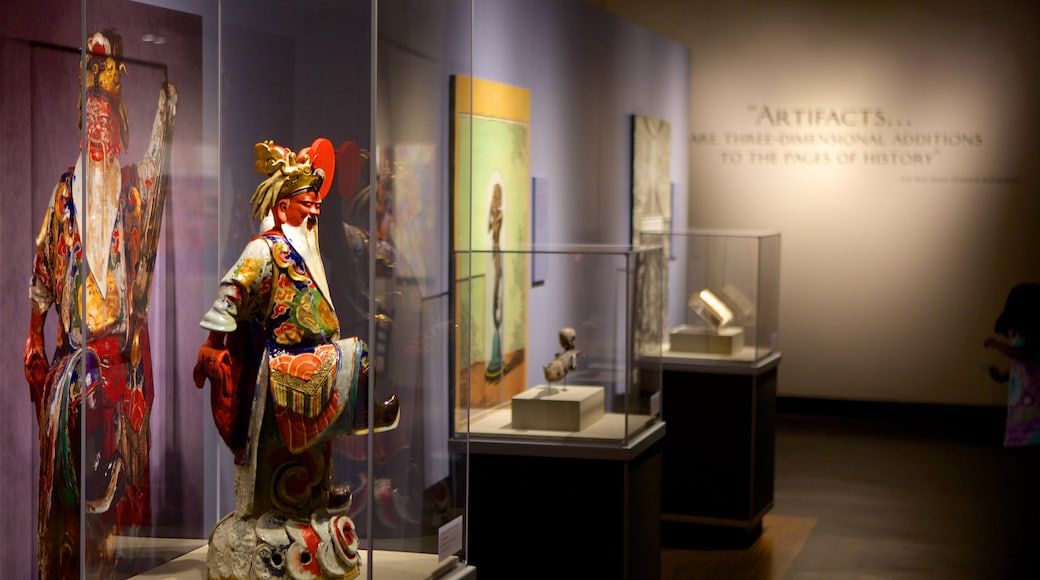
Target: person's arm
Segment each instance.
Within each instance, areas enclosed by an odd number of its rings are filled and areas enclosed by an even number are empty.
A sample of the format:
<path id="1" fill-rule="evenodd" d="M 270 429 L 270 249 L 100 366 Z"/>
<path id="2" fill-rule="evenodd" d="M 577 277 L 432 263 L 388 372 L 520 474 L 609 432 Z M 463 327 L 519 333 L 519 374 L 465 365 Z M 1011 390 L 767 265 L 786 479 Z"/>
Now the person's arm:
<path id="1" fill-rule="evenodd" d="M 985 339 L 983 346 L 997 351 L 1013 360 L 1019 361 L 1028 360 L 1036 357 L 1037 353 L 1036 349 L 1031 347 L 1028 343 L 1024 342 L 1020 345 L 1016 344 L 1011 344 L 993 337 Z"/>
<path id="2" fill-rule="evenodd" d="M 1003 383 L 1008 382 L 1010 376 L 1009 371 L 1001 369 L 994 365 L 991 365 L 988 370 L 989 375 L 991 379 L 999 383 Z"/>

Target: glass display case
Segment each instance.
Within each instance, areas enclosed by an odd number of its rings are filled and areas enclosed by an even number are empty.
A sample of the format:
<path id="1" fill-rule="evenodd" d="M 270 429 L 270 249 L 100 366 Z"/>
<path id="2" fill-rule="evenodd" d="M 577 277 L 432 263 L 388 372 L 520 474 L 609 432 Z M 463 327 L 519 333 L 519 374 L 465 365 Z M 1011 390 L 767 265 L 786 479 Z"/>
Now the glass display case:
<path id="1" fill-rule="evenodd" d="M 660 360 L 663 337 L 663 250 L 659 247 L 577 245 L 573 246 L 536 246 L 529 250 L 477 249 L 456 254 L 455 317 L 459 322 L 455 336 L 454 399 L 456 433 L 478 439 L 550 441 L 622 446 L 660 420 Z"/>
<path id="2" fill-rule="evenodd" d="M 763 516 L 773 505 L 775 450 L 775 406 L 781 354 L 778 348 L 779 312 L 780 233 L 760 232 L 693 230 L 663 234 L 642 234 L 642 243 L 659 243 L 670 249 L 666 334 L 662 353 L 663 395 L 668 402 L 663 417 L 669 428 L 662 455 L 661 526 L 664 542 L 683 542 L 702 533 L 723 545 L 733 542 L 748 546 L 761 533 Z"/>
<path id="3" fill-rule="evenodd" d="M 328 474 L 308 482 L 274 475 L 251 488 L 252 499 L 269 492 L 274 506 L 290 505 L 297 485 L 315 486 L 326 531 L 348 532 L 334 542 L 319 532 L 316 546 L 293 538 L 295 565 L 331 569 L 339 544 L 350 544 L 363 577 L 466 577 L 467 448 L 452 445 L 449 263 L 446 193 L 449 154 L 445 150 L 452 75 L 472 75 L 472 3 L 465 1 L 362 0 L 341 2 L 118 0 L 42 0 L 36 3 L 5 3 L 0 10 L 0 51 L 8 62 L 1 77 L 3 141 L 25 145 L 5 149 L 5 243 L 11 272 L 2 285 L 4 334 L 3 363 L 13 371 L 4 391 L 6 464 L 27 467 L 2 476 L 9 494 L 5 520 L 8 541 L 2 568 L 10 577 L 132 577 L 140 575 L 207 577 L 207 539 L 223 517 L 243 507 L 242 466 L 253 451 L 242 451 L 243 429 L 265 429 L 272 414 L 254 406 L 252 395 L 276 370 L 248 357 L 274 357 L 275 351 L 246 342 L 227 346 L 246 360 L 219 389 L 199 378 L 200 347 L 212 336 L 199 325 L 218 298 L 218 285 L 226 273 L 241 274 L 254 264 L 244 252 L 280 221 L 256 211 L 254 192 L 273 174 L 255 147 L 268 140 L 295 153 L 278 155 L 283 178 L 295 167 L 324 172 L 313 189 L 318 226 L 304 226 L 313 253 L 270 258 L 305 264 L 314 310 L 297 301 L 276 312 L 283 276 L 258 283 L 274 316 L 291 316 L 278 338 L 319 327 L 323 337 L 356 337 L 367 345 L 367 366 L 357 362 L 358 390 L 342 390 L 350 432 L 306 448 L 320 448 L 306 472 Z M 286 404 L 272 385 L 272 396 L 257 397 L 280 411 Z"/>
<path id="4" fill-rule="evenodd" d="M 734 231 L 691 230 L 682 232 L 642 234 L 642 243 L 660 244 L 669 249 L 670 259 L 667 296 L 665 342 L 662 353 L 669 358 L 732 363 L 755 363 L 776 352 L 779 338 L 779 297 L 780 233 L 773 231 L 752 232 Z"/>

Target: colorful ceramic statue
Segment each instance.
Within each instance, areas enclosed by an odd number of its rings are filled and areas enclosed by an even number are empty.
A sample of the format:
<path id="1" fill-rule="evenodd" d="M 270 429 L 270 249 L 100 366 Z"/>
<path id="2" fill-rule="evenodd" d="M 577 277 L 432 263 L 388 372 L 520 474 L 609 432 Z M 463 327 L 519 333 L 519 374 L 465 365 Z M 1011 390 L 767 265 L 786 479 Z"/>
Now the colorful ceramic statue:
<path id="1" fill-rule="evenodd" d="M 81 75 L 87 98 L 81 105 L 81 119 L 85 124 L 85 152 L 58 182 L 38 236 L 30 290 L 31 322 L 24 355 L 25 371 L 40 430 L 39 526 L 38 535 L 40 578 L 80 578 L 80 533 L 83 525 L 86 566 L 93 574 L 108 575 L 114 563 L 112 540 L 116 534 L 133 534 L 133 528 L 150 524 L 149 451 L 149 418 L 153 394 L 147 315 L 150 288 L 167 188 L 170 148 L 177 95 L 172 83 L 161 86 L 151 137 L 141 162 L 121 168 L 118 155 L 129 145 L 129 126 L 119 78 L 125 72 L 121 37 L 113 30 L 103 30 L 89 36 Z M 44 321 L 52 306 L 57 314 L 57 346 L 49 364 L 45 354 Z M 89 464 L 80 466 L 81 445 Z M 81 509 L 87 521 L 80 521 Z"/>
<path id="2" fill-rule="evenodd" d="M 288 577 L 293 578 L 353 578 L 359 574 L 358 538 L 349 514 L 350 489 L 332 484 L 331 441 L 342 435 L 368 433 L 368 360 L 366 344 L 357 338 L 341 339 L 317 240 L 317 219 L 332 180 L 335 160 L 331 142 L 320 138 L 298 154 L 271 141 L 256 144 L 257 170 L 267 176 L 252 197 L 254 219 L 268 218 L 273 225 L 250 242 L 220 284 L 217 298 L 200 325 L 211 332 L 200 350 L 194 376 L 200 389 L 209 378 L 214 419 L 221 435 L 234 454 L 236 473 L 236 509 L 215 526 L 209 541 L 208 565 L 210 578 Z M 395 428 L 401 415 L 396 397 L 375 404 L 370 428 L 379 431 Z"/>

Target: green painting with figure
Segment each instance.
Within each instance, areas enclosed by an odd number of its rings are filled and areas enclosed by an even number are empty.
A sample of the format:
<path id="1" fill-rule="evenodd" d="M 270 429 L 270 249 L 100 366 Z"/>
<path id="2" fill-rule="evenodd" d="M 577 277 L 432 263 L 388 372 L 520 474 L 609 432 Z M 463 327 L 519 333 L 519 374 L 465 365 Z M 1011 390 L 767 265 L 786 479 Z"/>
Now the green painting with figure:
<path id="1" fill-rule="evenodd" d="M 467 408 L 471 412 L 495 408 L 527 388 L 525 355 L 527 335 L 530 227 L 529 94 L 527 90 L 486 81 L 455 77 L 453 122 L 454 154 L 453 179 L 454 196 L 455 304 L 458 321 L 455 337 L 456 405 L 461 422 Z"/>

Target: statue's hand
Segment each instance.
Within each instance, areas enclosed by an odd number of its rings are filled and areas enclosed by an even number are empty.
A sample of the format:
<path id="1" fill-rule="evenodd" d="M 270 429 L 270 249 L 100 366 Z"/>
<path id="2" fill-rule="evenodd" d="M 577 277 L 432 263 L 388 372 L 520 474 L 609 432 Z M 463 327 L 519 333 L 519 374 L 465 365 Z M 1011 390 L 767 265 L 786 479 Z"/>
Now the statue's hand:
<path id="1" fill-rule="evenodd" d="M 201 346 L 193 375 L 196 386 L 202 388 L 207 377 L 210 381 L 210 391 L 211 411 L 215 425 L 225 443 L 233 450 L 238 449 L 241 443 L 237 441 L 236 434 L 240 434 L 244 419 L 238 389 L 238 378 L 241 372 L 240 367 L 225 344 L 224 334 L 212 330 L 206 342 Z M 238 348 L 233 346 L 236 353 Z"/>
<path id="2" fill-rule="evenodd" d="M 42 331 L 32 330 L 27 338 L 24 353 L 24 368 L 25 376 L 30 388 L 30 397 L 36 408 L 38 418 L 41 408 L 43 395 L 49 370 L 44 350 Z"/>
<path id="3" fill-rule="evenodd" d="M 216 347 L 207 342 L 199 350 L 197 362 L 193 371 L 193 378 L 197 388 L 203 389 L 207 378 L 215 388 L 220 389 L 231 383 L 231 364 L 229 352 L 223 345 Z"/>

